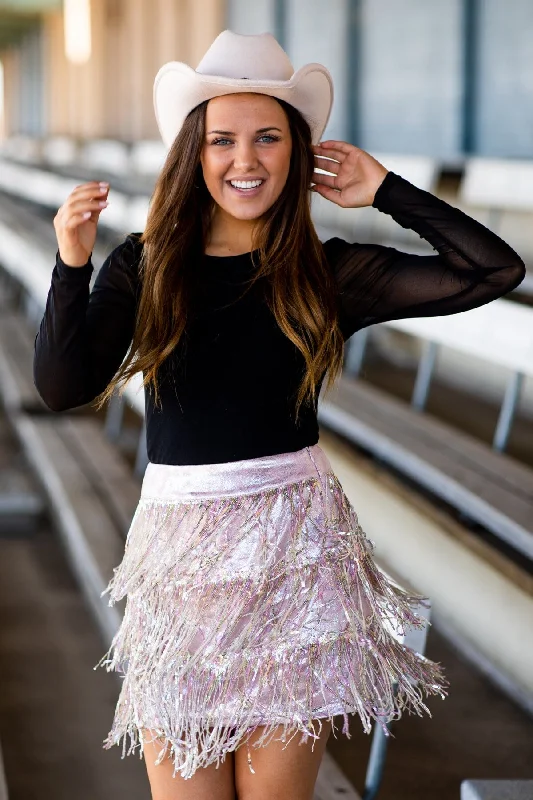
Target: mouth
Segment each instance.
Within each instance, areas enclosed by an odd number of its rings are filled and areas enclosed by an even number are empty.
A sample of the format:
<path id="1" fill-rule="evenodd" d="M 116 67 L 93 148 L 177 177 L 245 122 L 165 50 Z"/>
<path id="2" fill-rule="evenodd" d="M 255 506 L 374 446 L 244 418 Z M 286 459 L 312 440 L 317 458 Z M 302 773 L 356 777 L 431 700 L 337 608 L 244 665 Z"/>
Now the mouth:
<path id="1" fill-rule="evenodd" d="M 258 194 L 265 183 L 267 179 L 255 179 L 251 180 L 231 180 L 227 181 L 228 186 L 237 193 L 242 196 L 254 196 Z"/>

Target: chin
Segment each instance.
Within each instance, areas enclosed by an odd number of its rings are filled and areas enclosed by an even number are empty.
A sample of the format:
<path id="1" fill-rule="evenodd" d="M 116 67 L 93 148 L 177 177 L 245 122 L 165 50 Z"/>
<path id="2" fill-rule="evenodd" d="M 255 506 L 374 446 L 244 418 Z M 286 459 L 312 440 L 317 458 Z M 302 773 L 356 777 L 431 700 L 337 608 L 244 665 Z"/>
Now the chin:
<path id="1" fill-rule="evenodd" d="M 256 211 L 248 210 L 250 211 L 240 211 L 233 209 L 226 209 L 227 213 L 236 219 L 243 221 L 251 221 L 259 219 L 265 214 L 268 209 L 264 209 Z"/>
<path id="2" fill-rule="evenodd" d="M 255 206 L 250 206 L 246 207 L 246 203 L 241 204 L 229 204 L 221 206 L 226 213 L 236 219 L 244 221 L 249 221 L 261 218 L 268 210 L 272 207 L 273 203 L 263 204 Z"/>

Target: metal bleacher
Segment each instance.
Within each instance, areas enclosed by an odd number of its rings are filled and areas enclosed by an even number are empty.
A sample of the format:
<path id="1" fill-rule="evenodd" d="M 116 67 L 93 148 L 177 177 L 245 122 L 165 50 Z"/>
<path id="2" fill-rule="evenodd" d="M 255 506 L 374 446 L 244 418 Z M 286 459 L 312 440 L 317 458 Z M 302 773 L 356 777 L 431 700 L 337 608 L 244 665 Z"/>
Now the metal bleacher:
<path id="1" fill-rule="evenodd" d="M 426 345 L 419 366 L 411 407 L 356 379 L 363 363 L 363 349 L 369 338 L 368 330 L 356 335 L 351 345 L 356 351 L 351 363 L 349 353 L 346 373 L 338 383 L 336 394 L 321 404 L 320 418 L 327 425 L 377 455 L 495 534 L 529 559 L 533 559 L 533 471 L 503 453 L 519 398 L 520 387 L 525 378 L 533 374 L 533 309 L 515 305 L 508 300 L 499 300 L 464 314 L 426 319 L 401 320 L 391 323 L 390 327 L 424 339 Z M 424 409 L 438 348 L 444 344 L 492 363 L 502 364 L 509 372 L 508 389 L 503 399 L 492 450 L 471 436 L 420 412 Z"/>

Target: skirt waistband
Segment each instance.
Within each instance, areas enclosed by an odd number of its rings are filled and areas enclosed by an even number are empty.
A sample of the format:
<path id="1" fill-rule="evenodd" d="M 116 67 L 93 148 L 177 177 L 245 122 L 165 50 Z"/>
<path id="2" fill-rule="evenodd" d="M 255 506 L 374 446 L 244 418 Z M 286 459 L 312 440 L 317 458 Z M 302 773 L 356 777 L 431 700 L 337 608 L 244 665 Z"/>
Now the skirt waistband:
<path id="1" fill-rule="evenodd" d="M 325 453 L 317 443 L 297 451 L 222 463 L 189 465 L 173 465 L 149 463 L 144 476 L 141 493 L 141 500 L 158 499 L 172 502 L 217 497 L 226 497 L 254 493 L 315 477 L 321 479 L 325 473 L 333 471 L 331 465 Z"/>

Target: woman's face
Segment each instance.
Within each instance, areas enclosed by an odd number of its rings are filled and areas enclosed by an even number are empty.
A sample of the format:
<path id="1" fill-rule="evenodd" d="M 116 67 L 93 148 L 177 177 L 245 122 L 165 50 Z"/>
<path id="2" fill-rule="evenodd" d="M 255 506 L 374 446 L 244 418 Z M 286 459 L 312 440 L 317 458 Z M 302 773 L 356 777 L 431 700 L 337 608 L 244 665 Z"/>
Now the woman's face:
<path id="1" fill-rule="evenodd" d="M 262 216 L 276 201 L 284 188 L 289 171 L 292 143 L 288 120 L 280 104 L 274 99 L 266 95 L 243 93 L 214 98 L 208 102 L 206 113 L 206 136 L 201 155 L 201 164 L 206 185 L 216 204 L 229 215 L 240 220 L 253 220 Z"/>

